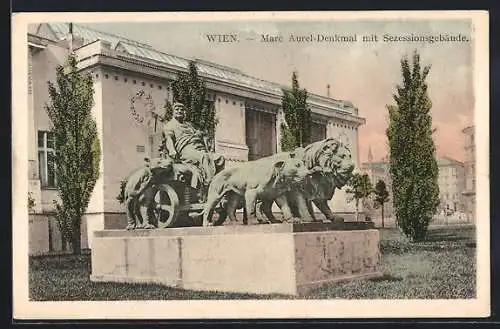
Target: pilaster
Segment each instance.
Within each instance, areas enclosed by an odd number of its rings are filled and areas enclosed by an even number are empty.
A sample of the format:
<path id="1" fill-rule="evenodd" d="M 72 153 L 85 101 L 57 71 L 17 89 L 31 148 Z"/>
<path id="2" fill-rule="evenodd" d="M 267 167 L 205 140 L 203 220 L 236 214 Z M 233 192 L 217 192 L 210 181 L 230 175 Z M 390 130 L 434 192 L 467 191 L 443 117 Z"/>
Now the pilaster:
<path id="1" fill-rule="evenodd" d="M 33 81 L 33 49 L 28 46 L 28 174 L 29 184 L 28 191 L 34 201 L 33 211 L 39 214 L 42 210 L 42 206 L 41 185 L 38 172 L 37 141 L 37 135 L 34 110 Z"/>
<path id="2" fill-rule="evenodd" d="M 276 117 L 276 148 L 277 152 L 281 152 L 281 125 L 284 121 L 284 116 L 283 109 L 280 107 L 278 110 Z"/>

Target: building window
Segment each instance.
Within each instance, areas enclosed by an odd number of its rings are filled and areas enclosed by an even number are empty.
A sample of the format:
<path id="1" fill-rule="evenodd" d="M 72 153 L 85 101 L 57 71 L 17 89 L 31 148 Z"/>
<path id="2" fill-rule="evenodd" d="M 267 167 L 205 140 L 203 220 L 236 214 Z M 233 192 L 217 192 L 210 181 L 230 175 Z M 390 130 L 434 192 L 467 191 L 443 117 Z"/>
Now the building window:
<path id="1" fill-rule="evenodd" d="M 271 155 L 276 153 L 276 115 L 271 113 L 264 112 L 253 110 L 247 108 L 245 112 L 246 120 L 246 141 L 249 151 L 248 160 L 254 160 Z"/>
<path id="2" fill-rule="evenodd" d="M 311 142 L 315 142 L 326 139 L 326 125 L 324 124 L 312 122 L 311 125 Z"/>
<path id="3" fill-rule="evenodd" d="M 39 171 L 39 175 L 41 182 L 42 187 L 56 187 L 55 166 L 53 161 L 53 157 L 55 154 L 55 141 L 53 133 L 46 131 L 38 131 L 38 153 Z"/>

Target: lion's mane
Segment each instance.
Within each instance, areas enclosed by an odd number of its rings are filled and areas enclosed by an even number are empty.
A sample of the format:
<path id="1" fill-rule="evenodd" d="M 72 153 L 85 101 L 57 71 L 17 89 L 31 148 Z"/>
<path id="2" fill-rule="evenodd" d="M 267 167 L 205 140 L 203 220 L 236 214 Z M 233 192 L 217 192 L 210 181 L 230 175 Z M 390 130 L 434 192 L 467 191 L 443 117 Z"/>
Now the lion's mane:
<path id="1" fill-rule="evenodd" d="M 328 138 L 326 139 L 312 143 L 305 147 L 295 151 L 298 156 L 301 156 L 308 169 L 313 169 L 314 171 L 312 178 L 306 189 L 310 199 L 332 199 L 335 188 L 341 188 L 346 184 L 354 166 L 351 157 L 350 150 L 338 140 L 334 138 Z"/>

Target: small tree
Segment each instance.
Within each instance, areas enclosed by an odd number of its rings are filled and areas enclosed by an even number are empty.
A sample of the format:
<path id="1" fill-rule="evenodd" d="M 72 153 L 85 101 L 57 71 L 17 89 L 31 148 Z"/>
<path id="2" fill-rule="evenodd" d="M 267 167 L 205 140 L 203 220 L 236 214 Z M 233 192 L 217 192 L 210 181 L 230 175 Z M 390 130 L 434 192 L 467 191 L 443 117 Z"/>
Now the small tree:
<path id="1" fill-rule="evenodd" d="M 100 156 L 101 152 L 96 123 L 91 114 L 94 94 L 92 76 L 80 74 L 77 69 L 77 61 L 75 55 L 69 55 L 66 67 L 58 66 L 56 70 L 56 85 L 48 81 L 48 89 L 51 103 L 45 107 L 53 126 L 52 131 L 55 138 L 55 155 L 48 160 L 54 163 L 57 186 L 60 202 L 55 201 L 56 216 L 63 239 L 71 242 L 73 253 L 78 255 L 81 251 L 81 219 L 87 208 L 90 198 L 99 175 Z"/>
<path id="2" fill-rule="evenodd" d="M 357 222 L 359 217 L 359 200 L 363 201 L 371 195 L 373 191 L 372 185 L 369 178 L 368 174 L 354 173 L 349 181 L 347 185 L 346 193 L 352 195 L 348 198 L 348 202 L 355 201 L 356 208 L 356 212 L 355 216 Z"/>
<path id="3" fill-rule="evenodd" d="M 426 66 L 421 70 L 419 54 L 415 51 L 413 55 L 411 66 L 406 57 L 401 60 L 402 84 L 397 86 L 397 92 L 393 97 L 396 104 L 387 106 L 389 113 L 389 126 L 386 132 L 389 141 L 390 151 L 390 171 L 392 179 L 393 198 L 397 222 L 403 233 L 414 241 L 419 241 L 425 238 L 428 226 L 439 204 L 438 169 L 435 157 L 435 147 L 433 139 L 432 119 L 430 115 L 432 104 L 428 94 L 428 87 L 426 81 L 431 66 Z"/>
<path id="4" fill-rule="evenodd" d="M 380 180 L 376 183 L 374 191 L 375 199 L 374 197 L 375 204 L 378 208 L 379 205 L 381 208 L 382 228 L 386 227 L 385 226 L 384 219 L 384 206 L 389 200 L 389 193 L 386 186 L 385 182 L 382 180 Z"/>
<path id="5" fill-rule="evenodd" d="M 207 99 L 207 89 L 204 81 L 199 76 L 195 61 L 190 61 L 187 72 L 180 73 L 172 85 L 173 101 L 183 103 L 186 107 L 186 122 L 190 122 L 195 128 L 201 131 L 209 140 L 209 146 L 214 148 L 215 134 L 215 130 L 218 123 L 216 116 L 215 104 Z M 165 113 L 164 120 L 171 120 L 173 111 L 172 105 L 168 100 L 165 105 Z"/>
<path id="6" fill-rule="evenodd" d="M 281 134 L 280 143 L 281 151 L 285 151 L 284 152 L 293 150 L 297 147 L 297 143 L 295 137 L 292 132 L 287 126 L 285 123 L 281 123 Z"/>
<path id="7" fill-rule="evenodd" d="M 281 151 L 290 151 L 298 147 L 307 145 L 310 143 L 311 131 L 311 111 L 307 104 L 307 89 L 300 89 L 298 79 L 297 73 L 293 71 L 292 78 L 292 90 L 290 91 L 283 89 L 282 104 L 285 122 L 281 124 Z"/>

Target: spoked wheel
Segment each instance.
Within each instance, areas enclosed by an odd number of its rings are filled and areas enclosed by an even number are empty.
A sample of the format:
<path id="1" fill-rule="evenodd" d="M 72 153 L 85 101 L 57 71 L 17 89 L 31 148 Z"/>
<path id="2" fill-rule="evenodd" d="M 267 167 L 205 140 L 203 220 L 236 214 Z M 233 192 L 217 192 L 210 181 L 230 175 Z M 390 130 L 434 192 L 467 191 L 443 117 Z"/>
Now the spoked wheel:
<path id="1" fill-rule="evenodd" d="M 227 217 L 227 213 L 225 209 L 223 208 L 217 208 L 212 214 L 212 218 L 213 226 L 218 226 L 223 225 Z"/>
<path id="2" fill-rule="evenodd" d="M 169 228 L 174 227 L 179 211 L 179 199 L 176 191 L 170 186 L 166 184 L 158 185 L 158 190 L 154 198 L 155 203 L 155 207 L 154 211 L 157 218 L 158 228 Z"/>

